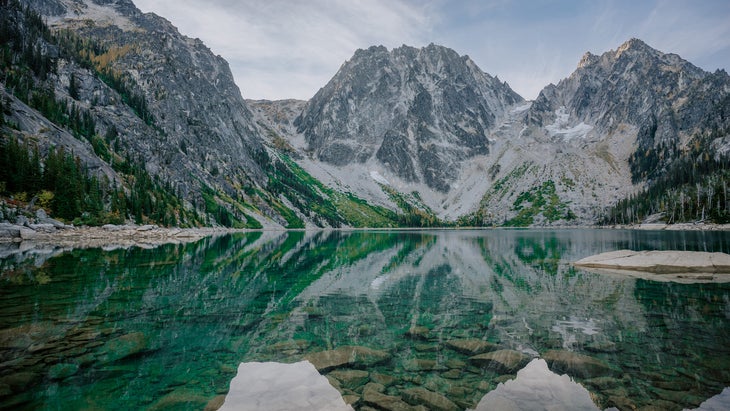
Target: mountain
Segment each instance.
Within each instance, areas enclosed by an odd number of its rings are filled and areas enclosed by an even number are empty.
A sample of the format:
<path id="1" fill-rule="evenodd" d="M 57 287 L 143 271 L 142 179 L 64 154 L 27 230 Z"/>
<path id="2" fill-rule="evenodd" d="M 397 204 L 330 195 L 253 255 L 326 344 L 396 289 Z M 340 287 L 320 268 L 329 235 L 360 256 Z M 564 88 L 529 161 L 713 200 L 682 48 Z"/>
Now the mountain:
<path id="1" fill-rule="evenodd" d="M 275 227 L 397 225 L 398 216 L 392 211 L 368 205 L 353 194 L 329 190 L 301 170 L 263 136 L 268 129 L 256 123 L 233 78 L 226 60 L 214 55 L 200 40 L 183 36 L 168 21 L 151 13 L 141 13 L 130 0 L 32 0 L 22 4 L 13 0 L 1 12 L 8 28 L 7 41 L 14 49 L 2 68 L 12 81 L 1 89 L 7 100 L 7 123 L 17 126 L 2 130 L 28 147 L 39 147 L 41 157 L 61 146 L 96 178 L 102 174 L 111 182 L 100 187 L 106 210 L 96 210 L 94 222 L 133 220 L 139 223 L 198 225 L 221 225 L 231 227 Z M 56 193 L 55 186 L 39 187 L 13 187 L 33 196 L 42 187 Z M 69 124 L 68 117 L 83 119 L 83 127 Z M 77 213 L 64 213 L 68 217 L 85 212 L 81 206 Z M 36 60 L 43 62 L 41 70 L 35 70 Z M 153 197 L 163 191 L 166 199 Z"/>
<path id="2" fill-rule="evenodd" d="M 636 39 L 631 39 L 615 50 L 596 56 L 587 52 L 572 75 L 555 85 L 548 85 L 525 113 L 519 137 L 530 143 L 510 143 L 507 152 L 516 148 L 532 157 L 513 168 L 517 173 L 507 175 L 501 185 L 513 188 L 505 192 L 492 189 L 487 192 L 480 209 L 483 215 L 492 210 L 502 211 L 497 219 L 518 225 L 552 219 L 544 213 L 558 210 L 535 205 L 536 201 L 522 201 L 544 188 L 554 191 L 553 202 L 564 206 L 574 214 L 579 223 L 592 223 L 604 212 L 604 208 L 649 187 L 679 159 L 688 153 L 691 145 L 709 147 L 709 143 L 700 141 L 696 137 L 712 128 L 708 120 L 720 109 L 730 90 L 730 79 L 724 71 L 709 74 L 676 55 L 663 53 Z"/>
<path id="3" fill-rule="evenodd" d="M 395 208 L 406 201 L 445 220 L 467 225 L 575 225 L 594 224 L 605 216 L 609 207 L 644 191 L 689 153 L 689 145 L 726 147 L 722 141 L 699 141 L 695 138 L 724 120 L 722 107 L 730 89 L 727 72 L 708 73 L 673 54 L 663 53 L 634 38 L 615 49 L 597 56 L 587 52 L 572 75 L 555 85 L 547 85 L 534 102 L 525 102 L 497 78 L 482 72 L 468 57 L 461 57 L 447 48 L 431 45 L 422 49 L 403 47 L 389 51 L 380 46 L 358 51 L 311 101 L 277 111 L 276 120 L 257 108 L 261 102 L 250 102 L 256 117 L 274 128 L 298 155 L 298 163 L 330 186 L 354 190 L 372 202 Z"/>
<path id="4" fill-rule="evenodd" d="M 225 60 L 213 54 L 200 40 L 184 37 L 164 18 L 139 11 L 130 0 L 13 0 L 0 10 L 2 43 L 1 131 L 0 157 L 11 167 L 0 170 L 0 193 L 13 201 L 44 204 L 54 216 L 90 224 L 134 222 L 170 225 L 221 225 L 231 227 L 372 227 L 458 225 L 578 225 L 640 221 L 644 219 L 730 221 L 726 184 L 728 177 L 730 81 L 726 72 L 708 73 L 675 55 L 663 53 L 635 38 L 599 56 L 587 53 L 571 76 L 545 88 L 534 102 L 526 102 L 505 83 L 483 71 L 468 57 L 442 46 L 385 48 L 381 46 L 357 51 L 310 101 L 244 101 Z M 56 164 L 41 166 L 41 159 L 58 159 L 74 172 L 57 172 Z M 70 194 L 73 208 L 59 212 L 61 200 Z"/>
<path id="5" fill-rule="evenodd" d="M 311 99 L 295 122 L 298 132 L 303 133 L 307 143 L 315 158 L 327 163 L 341 166 L 354 161 L 363 164 L 376 160 L 396 176 L 408 183 L 422 182 L 434 190 L 447 193 L 450 184 L 456 179 L 459 166 L 462 162 L 475 156 L 490 153 L 487 132 L 505 112 L 507 107 L 523 100 L 508 85 L 481 71 L 468 56 L 460 56 L 450 49 L 432 44 L 420 49 L 404 46 L 389 51 L 381 46 L 357 51 L 352 58 L 343 65 L 333 79 Z"/>

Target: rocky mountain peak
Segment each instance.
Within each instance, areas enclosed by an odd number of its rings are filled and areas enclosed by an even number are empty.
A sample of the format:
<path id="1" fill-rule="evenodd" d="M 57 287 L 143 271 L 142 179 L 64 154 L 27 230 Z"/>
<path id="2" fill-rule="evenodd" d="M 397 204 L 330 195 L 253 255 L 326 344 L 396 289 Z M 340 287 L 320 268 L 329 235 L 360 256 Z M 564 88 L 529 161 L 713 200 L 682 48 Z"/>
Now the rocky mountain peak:
<path id="1" fill-rule="evenodd" d="M 406 182 L 421 182 L 438 191 L 448 191 L 450 182 L 457 176 L 460 162 L 464 159 L 489 152 L 488 132 L 507 107 L 523 100 L 508 85 L 481 71 L 469 58 L 443 46 L 431 44 L 421 49 L 403 45 L 390 51 L 381 46 L 356 51 L 354 57 L 345 63 L 331 81 L 312 98 L 295 122 L 299 132 L 304 134 L 310 151 L 318 159 L 334 165 L 375 162 L 382 165 L 396 176 Z"/>
<path id="2" fill-rule="evenodd" d="M 657 119 L 665 125 L 659 127 L 667 137 L 682 125 L 674 124 L 670 114 L 673 104 L 697 82 L 704 78 L 708 73 L 675 55 L 662 53 L 638 39 L 631 39 L 613 51 L 608 51 L 599 56 L 587 52 L 582 58 L 576 71 L 553 88 L 547 87 L 541 93 L 528 116 L 528 121 L 538 125 L 547 125 L 553 122 L 557 111 L 562 108 L 569 114 L 571 122 L 584 122 L 605 131 L 610 131 L 622 124 L 642 127 Z"/>

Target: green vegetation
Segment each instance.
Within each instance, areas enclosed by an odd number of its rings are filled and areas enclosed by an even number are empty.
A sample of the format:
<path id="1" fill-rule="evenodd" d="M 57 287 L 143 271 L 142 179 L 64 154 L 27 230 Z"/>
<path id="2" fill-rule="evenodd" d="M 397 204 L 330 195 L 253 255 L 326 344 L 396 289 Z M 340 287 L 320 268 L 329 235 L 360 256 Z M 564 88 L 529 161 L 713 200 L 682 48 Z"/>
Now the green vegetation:
<path id="1" fill-rule="evenodd" d="M 98 75 L 119 92 L 123 99 L 142 118 L 149 123 L 151 119 L 143 99 L 131 92 L 130 82 L 101 69 L 99 56 L 110 53 L 98 44 L 88 41 L 83 41 L 68 32 L 55 36 L 44 23 L 41 17 L 15 0 L 9 0 L 0 16 L 0 73 L 4 76 L 6 89 L 56 125 L 67 130 L 77 138 L 89 141 L 98 156 L 111 164 L 120 175 L 122 181 L 110 181 L 104 176 L 92 175 L 78 157 L 62 147 L 51 148 L 42 160 L 38 146 L 28 143 L 34 137 L 26 138 L 24 145 L 6 128 L 0 135 L 0 156 L 3 166 L 0 172 L 0 194 L 13 197 L 17 201 L 30 201 L 34 199 L 54 217 L 78 224 L 99 225 L 109 223 L 122 223 L 132 218 L 136 223 L 154 223 L 167 226 L 196 226 L 203 223 L 195 211 L 186 208 L 171 186 L 150 176 L 143 164 L 121 154 L 117 130 L 109 126 L 103 138 L 98 134 L 94 119 L 90 111 L 75 103 L 79 92 L 77 79 L 71 74 L 69 89 L 70 100 L 58 98 L 48 75 L 55 71 L 55 60 L 47 50 L 59 50 L 78 62 L 95 67 Z M 0 112 L 0 127 L 5 125 L 5 108 L 7 103 L 3 102 Z"/>
<path id="2" fill-rule="evenodd" d="M 483 197 L 478 208 L 475 212 L 462 216 L 457 220 L 456 225 L 459 227 L 475 227 L 494 226 L 498 224 L 487 208 L 487 204 L 494 198 L 503 198 L 509 191 L 511 182 L 521 178 L 532 166 L 532 162 L 527 162 L 510 171 L 506 176 L 496 181 L 490 189 Z M 495 172 L 499 167 L 493 167 L 490 173 Z"/>
<path id="3" fill-rule="evenodd" d="M 648 216 L 661 214 L 667 223 L 691 222 L 708 222 L 721 224 L 730 223 L 730 197 L 728 197 L 728 183 L 730 179 L 730 160 L 726 157 L 719 159 L 711 158 L 707 152 L 694 161 L 691 155 L 674 162 L 667 172 L 641 192 L 619 202 L 608 210 L 599 223 L 605 225 L 641 223 Z"/>
<path id="4" fill-rule="evenodd" d="M 407 227 L 437 227 L 444 226 L 447 224 L 442 221 L 434 214 L 432 210 L 421 201 L 420 196 L 415 192 L 410 195 L 401 193 L 389 186 L 381 185 L 382 190 L 390 197 L 390 199 L 404 212 L 397 217 L 400 225 Z"/>
<path id="5" fill-rule="evenodd" d="M 195 211 L 186 209 L 179 198 L 172 194 L 172 188 L 159 182 L 149 175 L 142 166 L 126 163 L 129 171 L 125 178 L 129 190 L 123 190 L 106 178 L 91 175 L 78 158 L 61 147 L 51 150 L 43 160 L 37 147 L 19 143 L 16 138 L 2 134 L 0 138 L 0 162 L 4 165 L 0 170 L 0 195 L 10 196 L 20 201 L 30 201 L 34 198 L 51 216 L 77 224 L 98 225 L 109 223 L 121 224 L 128 219 L 133 219 L 137 223 L 154 223 L 166 226 L 188 226 L 202 224 Z"/>
<path id="6" fill-rule="evenodd" d="M 216 222 L 224 227 L 233 228 L 246 228 L 259 229 L 263 227 L 256 219 L 246 214 L 240 204 L 231 198 L 218 194 L 209 187 L 204 187 L 201 192 L 205 205 L 205 209 L 208 214 L 213 217 Z M 229 207 L 235 211 L 232 212 Z"/>
<path id="7" fill-rule="evenodd" d="M 569 208 L 567 203 L 562 202 L 557 194 L 555 184 L 552 180 L 547 180 L 540 186 L 532 190 L 525 191 L 519 194 L 513 205 L 513 211 L 517 211 L 517 215 L 513 218 L 505 222 L 503 226 L 512 227 L 525 227 L 534 224 L 535 217 L 541 214 L 549 224 L 562 219 L 567 220 L 575 219 L 575 216 Z"/>
<path id="8" fill-rule="evenodd" d="M 354 227 L 398 227 L 397 214 L 383 207 L 373 206 L 350 193 L 342 193 L 327 187 L 308 173 L 287 156 L 281 155 L 280 159 L 273 159 L 269 167 L 269 189 L 274 195 L 286 197 L 293 206 L 313 219 L 316 224 L 322 226 L 326 224 L 333 227 L 340 227 L 345 224 Z M 292 228 L 298 228 L 303 226 L 301 219 L 290 216 L 287 220 Z"/>
<path id="9" fill-rule="evenodd" d="M 132 50 L 130 46 L 122 46 L 106 45 L 92 39 L 82 38 L 72 31 L 68 30 L 61 30 L 52 38 L 58 45 L 64 56 L 76 62 L 82 67 L 92 71 L 106 84 L 120 95 L 124 103 L 141 119 L 148 125 L 154 125 L 154 118 L 143 95 L 137 91 L 139 87 L 133 77 L 115 70 L 112 63 Z M 78 91 L 74 75 L 70 77 L 69 94 L 73 99 L 78 99 Z"/>

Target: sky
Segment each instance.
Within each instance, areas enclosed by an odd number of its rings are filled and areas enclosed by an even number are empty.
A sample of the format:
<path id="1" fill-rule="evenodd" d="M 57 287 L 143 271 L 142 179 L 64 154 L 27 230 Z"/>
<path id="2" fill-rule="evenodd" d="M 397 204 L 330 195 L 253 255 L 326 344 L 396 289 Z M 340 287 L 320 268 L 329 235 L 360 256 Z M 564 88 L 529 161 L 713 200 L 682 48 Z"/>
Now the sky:
<path id="1" fill-rule="evenodd" d="M 132 0 L 142 11 L 155 13 L 171 21 L 184 35 L 202 40 L 214 52 L 227 60 L 244 98 L 273 100 L 291 98 L 307 100 L 326 84 L 358 48 L 383 45 L 390 49 L 404 45 L 422 47 L 434 43 L 451 48 L 461 55 L 469 55 L 482 70 L 507 82 L 515 91 L 528 100 L 536 98 L 543 86 L 557 82 L 571 74 L 586 51 L 598 54 L 615 49 L 631 38 L 638 38 L 662 52 L 673 53 L 710 72 L 720 68 L 730 72 L 730 1 L 726 0 L 553 0 L 284 0 Z"/>

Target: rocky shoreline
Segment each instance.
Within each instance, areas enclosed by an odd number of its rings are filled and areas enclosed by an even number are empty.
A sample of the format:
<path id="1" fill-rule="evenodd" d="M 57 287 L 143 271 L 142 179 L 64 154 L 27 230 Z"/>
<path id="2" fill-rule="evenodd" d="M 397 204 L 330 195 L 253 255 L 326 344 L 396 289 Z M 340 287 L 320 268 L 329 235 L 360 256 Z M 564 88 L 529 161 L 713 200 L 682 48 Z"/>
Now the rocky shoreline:
<path id="1" fill-rule="evenodd" d="M 212 235 L 243 231 L 239 230 L 222 228 L 166 228 L 153 225 L 107 225 L 100 227 L 84 227 L 64 226 L 60 227 L 47 224 L 37 224 L 21 225 L 6 223 L 0 223 L 0 243 L 31 243 L 39 245 L 73 246 L 82 248 L 115 246 L 154 246 L 169 243 L 186 243 L 195 241 Z"/>
<path id="2" fill-rule="evenodd" d="M 208 236 L 239 232 L 253 231 L 249 229 L 232 229 L 223 227 L 171 228 L 154 225 L 113 225 L 109 224 L 99 227 L 76 227 L 48 217 L 40 208 L 33 217 L 20 215 L 15 222 L 0 221 L 0 244 L 22 243 L 24 248 L 55 246 L 74 248 L 109 247 L 129 247 L 133 246 L 152 247 L 169 243 L 187 243 L 196 241 Z M 603 227 L 584 227 L 587 228 L 620 229 L 647 230 L 730 231 L 730 224 L 680 223 L 678 224 L 644 224 Z"/>

